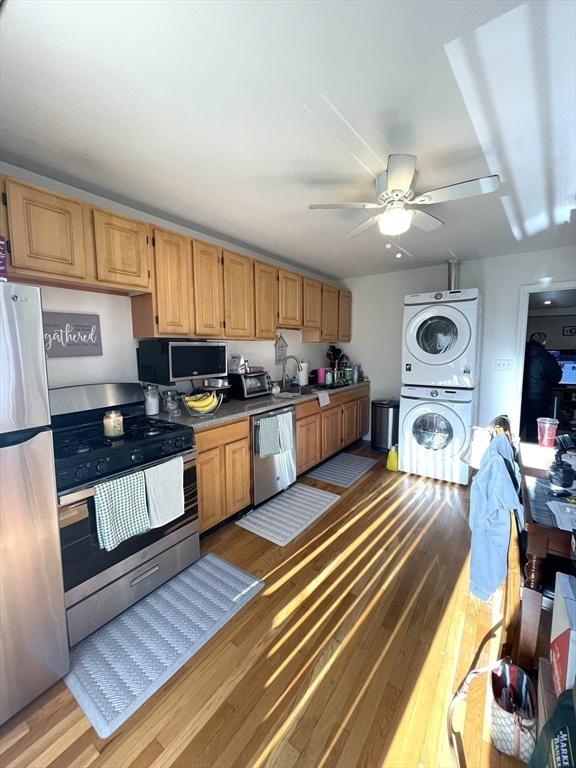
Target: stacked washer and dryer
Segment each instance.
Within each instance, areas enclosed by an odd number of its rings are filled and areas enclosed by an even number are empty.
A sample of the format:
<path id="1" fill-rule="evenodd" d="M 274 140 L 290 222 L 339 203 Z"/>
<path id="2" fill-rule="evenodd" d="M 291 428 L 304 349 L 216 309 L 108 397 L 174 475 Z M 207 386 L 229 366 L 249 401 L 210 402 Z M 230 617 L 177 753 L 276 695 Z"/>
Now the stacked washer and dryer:
<path id="1" fill-rule="evenodd" d="M 399 469 L 406 472 L 462 484 L 468 484 L 468 466 L 459 458 L 469 441 L 477 416 L 482 316 L 482 298 L 477 288 L 407 295 L 404 302 L 402 365 L 402 382 L 399 421 Z"/>

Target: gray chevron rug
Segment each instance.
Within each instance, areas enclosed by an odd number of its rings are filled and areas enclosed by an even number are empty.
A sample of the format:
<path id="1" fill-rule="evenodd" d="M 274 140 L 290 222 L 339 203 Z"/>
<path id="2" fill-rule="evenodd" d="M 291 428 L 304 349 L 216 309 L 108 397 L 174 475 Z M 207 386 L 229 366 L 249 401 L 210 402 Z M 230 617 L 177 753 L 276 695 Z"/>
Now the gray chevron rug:
<path id="1" fill-rule="evenodd" d="M 71 652 L 71 670 L 64 680 L 98 735 L 106 739 L 141 706 L 264 586 L 263 582 L 215 555 L 208 554 L 74 647 Z"/>
<path id="2" fill-rule="evenodd" d="M 349 488 L 356 482 L 378 462 L 376 460 L 348 453 L 341 453 L 332 458 L 307 473 L 307 477 L 327 482 L 333 485 L 341 487 Z"/>

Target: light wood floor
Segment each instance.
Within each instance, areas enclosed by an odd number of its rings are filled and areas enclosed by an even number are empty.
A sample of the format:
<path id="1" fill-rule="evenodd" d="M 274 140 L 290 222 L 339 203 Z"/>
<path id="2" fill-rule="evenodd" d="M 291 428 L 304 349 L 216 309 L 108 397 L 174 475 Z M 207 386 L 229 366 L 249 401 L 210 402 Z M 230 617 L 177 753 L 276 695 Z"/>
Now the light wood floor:
<path id="1" fill-rule="evenodd" d="M 110 739 L 100 741 L 61 681 L 0 729 L 0 765 L 4 768 L 79 766 L 126 768 L 214 766 L 241 768 L 267 766 L 306 768 L 400 766 L 452 766 L 446 739 L 446 712 L 452 693 L 470 665 L 481 639 L 499 617 L 497 610 L 470 597 L 467 590 L 468 563 L 467 491 L 455 486 L 385 471 L 381 462 L 348 492 L 311 480 L 311 484 L 342 493 L 342 500 L 287 548 L 280 548 L 231 523 L 203 540 L 203 551 L 215 552 L 266 581 L 264 589 Z M 491 748 L 484 724 L 485 682 L 478 680 L 460 714 L 469 766 L 516 766 Z M 498 639 L 486 647 L 479 662 L 498 657 Z"/>

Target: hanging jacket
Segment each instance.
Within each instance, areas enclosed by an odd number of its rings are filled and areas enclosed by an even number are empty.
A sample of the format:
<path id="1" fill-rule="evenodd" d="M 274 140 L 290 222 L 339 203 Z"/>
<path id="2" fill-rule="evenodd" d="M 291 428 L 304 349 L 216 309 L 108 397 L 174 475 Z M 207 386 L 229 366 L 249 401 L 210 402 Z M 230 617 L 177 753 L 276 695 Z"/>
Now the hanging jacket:
<path id="1" fill-rule="evenodd" d="M 529 341 L 526 346 L 523 389 L 523 398 L 530 400 L 547 400 L 551 398 L 553 388 L 559 383 L 562 377 L 562 369 L 554 357 L 547 351 L 543 345 L 535 341 Z"/>
<path id="2" fill-rule="evenodd" d="M 510 536 L 510 509 L 516 509 L 519 519 L 519 526 L 523 527 L 523 509 L 518 496 L 520 485 L 520 472 L 516 462 L 514 449 L 505 435 L 497 435 L 493 439 L 483 455 L 477 475 L 473 478 L 471 491 L 469 524 L 472 532 L 470 568 L 470 591 L 478 598 L 486 600 L 492 595 L 505 578 L 507 573 L 507 555 Z"/>

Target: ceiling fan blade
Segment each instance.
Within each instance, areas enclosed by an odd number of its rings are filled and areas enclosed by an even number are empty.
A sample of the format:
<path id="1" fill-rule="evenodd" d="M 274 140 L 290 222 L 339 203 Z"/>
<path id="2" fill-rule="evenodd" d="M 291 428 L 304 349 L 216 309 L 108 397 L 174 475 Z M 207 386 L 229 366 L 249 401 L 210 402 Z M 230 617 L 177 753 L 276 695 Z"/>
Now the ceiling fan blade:
<path id="1" fill-rule="evenodd" d="M 428 213 L 420 210 L 414 210 L 412 221 L 412 224 L 416 227 L 426 232 L 432 231 L 438 228 L 444 224 L 444 222 Z"/>
<path id="2" fill-rule="evenodd" d="M 310 204 L 308 208 L 312 210 L 319 209 L 377 209 L 383 207 L 383 206 L 377 203 L 352 202 L 352 203 L 317 204 Z"/>
<path id="3" fill-rule="evenodd" d="M 346 237 L 349 238 L 356 237 L 370 228 L 375 225 L 382 214 L 378 214 L 373 216 L 356 227 L 346 234 Z"/>
<path id="4" fill-rule="evenodd" d="M 387 175 L 387 183 L 388 191 L 399 190 L 406 192 L 410 189 L 416 167 L 416 156 L 407 154 L 392 154 L 388 156 Z"/>
<path id="5" fill-rule="evenodd" d="M 500 183 L 500 179 L 498 175 L 492 175 L 486 177 L 470 180 L 436 189 L 416 196 L 411 202 L 417 205 L 442 203 L 482 194 L 490 193 L 496 190 Z"/>

